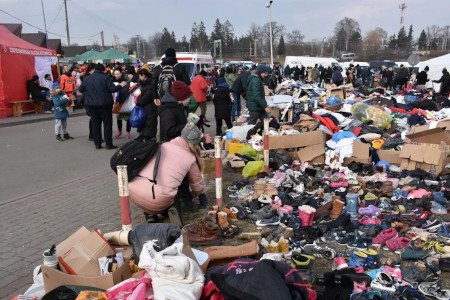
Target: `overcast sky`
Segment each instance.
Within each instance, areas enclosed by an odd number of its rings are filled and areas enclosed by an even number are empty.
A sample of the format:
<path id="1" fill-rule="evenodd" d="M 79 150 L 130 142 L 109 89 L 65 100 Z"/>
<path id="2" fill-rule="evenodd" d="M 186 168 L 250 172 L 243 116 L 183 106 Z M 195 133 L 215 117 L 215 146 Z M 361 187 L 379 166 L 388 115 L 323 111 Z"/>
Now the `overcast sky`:
<path id="1" fill-rule="evenodd" d="M 139 34 L 147 38 L 151 34 L 165 27 L 174 31 L 179 40 L 184 34 L 189 38 L 193 22 L 204 21 L 209 35 L 212 30 L 212 25 L 217 17 L 222 21 L 227 19 L 233 24 L 236 35 L 246 34 L 250 24 L 254 22 L 261 25 L 269 20 L 269 11 L 265 6 L 268 0 L 117 0 L 67 0 L 71 42 L 81 44 L 91 44 L 93 40 L 100 41 L 98 35 L 92 38 L 76 38 L 94 35 L 103 30 L 106 44 L 111 44 L 113 33 L 118 34 L 122 43 L 135 34 Z M 415 30 L 414 34 L 417 38 L 422 29 L 434 24 L 441 26 L 450 25 L 450 0 L 274 0 L 272 7 L 272 20 L 284 24 L 288 31 L 295 29 L 301 30 L 307 40 L 324 38 L 332 35 L 335 23 L 346 16 L 356 19 L 361 25 L 362 34 L 378 26 L 383 28 L 390 34 L 398 32 L 400 16 L 399 4 L 405 2 L 408 6 L 405 13 L 405 26 L 413 25 Z M 0 8 L 9 13 L 40 28 L 44 28 L 40 0 L 0 0 Z M 43 0 L 44 4 L 48 30 L 52 32 L 65 36 L 65 26 L 63 0 Z M 18 21 L 0 11 L 0 23 L 14 23 Z M 24 24 L 24 32 L 37 32 L 35 28 Z M 63 42 L 67 42 L 66 38 L 62 38 Z M 51 33 L 50 38 L 56 38 Z"/>

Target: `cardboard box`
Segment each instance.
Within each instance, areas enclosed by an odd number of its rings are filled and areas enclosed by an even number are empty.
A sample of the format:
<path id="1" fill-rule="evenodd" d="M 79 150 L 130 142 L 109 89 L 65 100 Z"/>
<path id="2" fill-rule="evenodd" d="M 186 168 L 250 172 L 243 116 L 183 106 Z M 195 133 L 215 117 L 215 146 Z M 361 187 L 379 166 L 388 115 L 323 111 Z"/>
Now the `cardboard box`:
<path id="1" fill-rule="evenodd" d="M 357 141 L 353 141 L 353 153 L 352 157 L 346 158 L 344 160 L 344 164 L 348 164 L 353 161 L 363 163 L 368 165 L 371 161 L 370 157 L 369 152 L 370 147 L 369 144 L 363 143 Z"/>
<path id="2" fill-rule="evenodd" d="M 421 132 L 432 129 L 439 128 L 443 128 L 446 130 L 450 130 L 450 120 L 446 119 L 448 120 L 446 120 L 431 122 L 428 124 L 420 126 L 414 126 L 410 128 L 410 130 L 407 135 L 411 135 L 412 134 Z"/>
<path id="3" fill-rule="evenodd" d="M 377 153 L 380 159 L 380 160 L 384 160 L 388 162 L 392 165 L 400 166 L 402 160 L 400 156 L 400 151 L 390 150 L 378 150 Z"/>
<path id="4" fill-rule="evenodd" d="M 61 243 L 56 248 L 57 250 L 58 260 L 61 267 L 67 274 L 76 275 L 90 277 L 100 276 L 100 269 L 98 261 L 98 258 L 115 254 L 115 250 L 113 248 L 103 237 L 97 230 L 90 231 L 83 227 Z"/>
<path id="5" fill-rule="evenodd" d="M 324 163 L 325 159 L 325 134 L 321 131 L 312 131 L 295 135 L 279 136 L 269 136 L 269 149 L 294 149 L 289 151 L 293 159 L 298 159 L 303 162 L 308 161 L 314 163 Z"/>
<path id="6" fill-rule="evenodd" d="M 439 128 L 430 129 L 416 132 L 416 133 L 406 135 L 407 141 L 408 143 L 431 144 L 441 145 L 443 143 L 450 146 L 450 131 L 445 128 L 437 127 Z"/>
<path id="7" fill-rule="evenodd" d="M 71 275 L 63 272 L 56 269 L 50 268 L 43 265 L 41 267 L 44 282 L 44 286 L 46 293 L 58 287 L 65 285 L 71 285 L 88 286 L 103 289 L 107 289 L 131 277 L 132 273 L 128 263 L 130 260 L 126 260 L 122 266 L 115 271 L 110 274 L 105 275 L 101 276 L 91 277 L 75 275 Z"/>
<path id="8" fill-rule="evenodd" d="M 336 112 L 334 111 L 338 111 L 342 108 L 343 104 L 337 104 L 339 105 L 327 106 L 325 108 L 326 110 Z"/>
<path id="9" fill-rule="evenodd" d="M 400 167 L 404 169 L 413 170 L 417 168 L 421 169 L 428 172 L 438 174 L 444 171 L 445 166 L 449 161 L 447 157 L 446 151 L 444 148 L 434 147 L 423 145 L 405 144 L 402 149 L 400 154 L 400 158 L 402 159 Z"/>
<path id="10" fill-rule="evenodd" d="M 342 100 L 346 99 L 345 98 L 345 93 L 344 89 L 339 88 L 335 88 L 328 91 L 327 94 L 328 98 L 332 96 L 337 96 Z"/>

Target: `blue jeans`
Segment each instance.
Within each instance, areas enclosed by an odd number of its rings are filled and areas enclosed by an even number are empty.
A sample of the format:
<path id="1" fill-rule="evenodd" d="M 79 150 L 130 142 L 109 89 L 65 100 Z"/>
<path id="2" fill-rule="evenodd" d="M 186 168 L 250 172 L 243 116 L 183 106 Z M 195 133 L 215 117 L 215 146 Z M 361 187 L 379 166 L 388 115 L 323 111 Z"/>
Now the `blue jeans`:
<path id="1" fill-rule="evenodd" d="M 240 115 L 241 111 L 241 104 L 240 95 L 233 92 L 232 92 L 234 100 L 233 104 L 232 102 L 231 115 L 231 121 L 235 121 Z"/>

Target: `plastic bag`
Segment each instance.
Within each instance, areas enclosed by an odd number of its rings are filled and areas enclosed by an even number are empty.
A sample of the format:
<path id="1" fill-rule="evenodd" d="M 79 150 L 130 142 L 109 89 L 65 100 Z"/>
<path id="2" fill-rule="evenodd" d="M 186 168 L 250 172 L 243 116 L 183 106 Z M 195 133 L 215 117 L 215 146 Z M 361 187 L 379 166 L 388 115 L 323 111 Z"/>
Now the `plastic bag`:
<path id="1" fill-rule="evenodd" d="M 246 164 L 242 171 L 242 175 L 245 177 L 250 177 L 255 176 L 259 173 L 263 172 L 264 170 L 264 162 L 262 161 L 251 161 Z"/>
<path id="2" fill-rule="evenodd" d="M 24 294 L 24 296 L 31 297 L 36 297 L 41 298 L 45 295 L 45 291 L 42 272 L 40 272 L 41 268 L 40 264 L 39 266 L 36 266 L 33 272 L 33 283 L 27 290 Z"/>
<path id="3" fill-rule="evenodd" d="M 258 157 L 257 156 L 257 152 L 252 146 L 248 145 L 244 145 L 240 151 L 236 153 L 247 156 L 254 158 Z"/>
<path id="4" fill-rule="evenodd" d="M 364 103 L 355 103 L 351 108 L 351 112 L 354 118 L 361 121 L 366 123 L 372 121 L 373 125 L 381 129 L 389 129 L 391 125 L 392 119 L 390 114 L 376 107 L 368 105 Z"/>
<path id="5" fill-rule="evenodd" d="M 136 128 L 140 128 L 144 126 L 147 118 L 147 115 L 145 110 L 142 106 L 136 105 L 132 110 L 130 116 L 130 123 L 131 127 Z"/>

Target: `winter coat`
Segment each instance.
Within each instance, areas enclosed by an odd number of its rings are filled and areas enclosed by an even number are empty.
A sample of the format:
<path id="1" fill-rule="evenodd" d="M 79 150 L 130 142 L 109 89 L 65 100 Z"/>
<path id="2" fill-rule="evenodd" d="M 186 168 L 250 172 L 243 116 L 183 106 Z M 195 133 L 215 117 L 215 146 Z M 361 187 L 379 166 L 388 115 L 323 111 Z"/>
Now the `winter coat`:
<path id="1" fill-rule="evenodd" d="M 263 113 L 267 107 L 267 103 L 265 99 L 264 87 L 262 82 L 258 75 L 254 74 L 251 74 L 248 79 L 247 99 L 247 107 L 250 112 L 254 112 Z"/>
<path id="2" fill-rule="evenodd" d="M 182 130 L 187 123 L 186 109 L 181 105 L 172 95 L 168 94 L 163 96 L 162 100 L 162 104 L 158 108 L 158 114 L 160 118 L 160 140 L 163 142 L 169 141 L 175 138 L 180 136 Z"/>
<path id="3" fill-rule="evenodd" d="M 67 95 L 72 94 L 75 89 L 76 81 L 75 77 L 71 74 L 65 73 L 66 74 L 62 74 L 60 80 L 60 87 Z"/>
<path id="4" fill-rule="evenodd" d="M 69 102 L 69 101 L 68 97 L 64 94 L 60 94 L 52 96 L 52 101 L 54 105 L 54 118 L 57 119 L 65 119 L 69 117 L 69 113 L 66 107 L 66 106 Z"/>
<path id="5" fill-rule="evenodd" d="M 151 87 L 151 89 L 154 95 L 158 95 L 158 87 L 159 77 L 161 73 L 162 69 L 162 66 L 170 65 L 173 66 L 173 69 L 176 80 L 183 81 L 186 85 L 190 86 L 191 82 L 190 78 L 184 65 L 178 63 L 177 59 L 172 57 L 163 57 L 161 65 L 155 66 L 155 67 L 152 72 Z"/>
<path id="6" fill-rule="evenodd" d="M 179 136 L 169 142 L 161 144 L 160 157 L 156 179 L 157 185 L 153 185 L 147 178 L 153 178 L 153 174 L 156 157 L 155 155 L 139 173 L 140 177 L 135 177 L 129 184 L 129 188 L 130 200 L 144 211 L 150 214 L 156 214 L 164 212 L 168 207 L 172 205 L 175 196 L 185 176 L 188 176 L 191 189 L 194 196 L 198 195 L 204 191 L 204 184 L 202 176 L 194 155 L 190 150 L 187 142 Z M 153 198 L 152 187 L 154 188 L 155 199 Z"/>
<path id="7" fill-rule="evenodd" d="M 245 93 L 246 93 L 248 85 L 248 80 L 249 74 L 248 72 L 244 72 L 244 73 L 240 75 L 236 78 L 231 86 L 231 90 L 238 95 L 242 95 Z"/>
<path id="8" fill-rule="evenodd" d="M 236 79 L 236 75 L 233 73 L 226 73 L 225 78 L 226 81 L 229 86 L 233 86 L 232 85 Z"/>
<path id="9" fill-rule="evenodd" d="M 443 74 L 439 80 L 433 82 L 440 83 L 441 83 L 440 92 L 440 93 L 444 94 L 449 92 L 450 90 L 450 75 L 447 71 L 446 73 L 443 73 Z"/>
<path id="10" fill-rule="evenodd" d="M 30 80 L 28 81 L 27 82 L 27 92 L 32 95 L 32 99 L 35 100 L 44 100 L 47 98 L 40 92 L 43 91 L 49 91 L 49 89 L 45 87 L 43 87 L 31 80 Z"/>
<path id="11" fill-rule="evenodd" d="M 94 73 L 84 79 L 79 89 L 80 93 L 85 93 L 84 98 L 84 105 L 88 107 L 112 106 L 114 102 L 113 100 L 112 93 L 119 92 L 122 88 L 120 85 L 114 86 L 112 77 L 111 77 L 99 71 L 95 71 Z"/>
<path id="12" fill-rule="evenodd" d="M 333 71 L 332 78 L 333 83 L 341 82 L 343 81 L 343 77 L 340 71 L 338 70 L 340 69 L 337 69 Z"/>
<path id="13" fill-rule="evenodd" d="M 291 74 L 291 67 L 290 69 L 289 65 L 286 65 L 286 66 L 284 70 L 284 76 L 289 77 Z"/>
<path id="14" fill-rule="evenodd" d="M 320 72 L 318 68 L 314 67 L 311 72 L 311 74 L 313 81 L 314 81 L 318 82 L 320 78 Z"/>
<path id="15" fill-rule="evenodd" d="M 206 81 L 205 77 L 199 74 L 193 78 L 193 79 L 191 83 L 190 88 L 195 99 L 197 103 L 205 102 L 206 100 L 206 94 L 208 87 L 207 81 Z"/>
<path id="16" fill-rule="evenodd" d="M 417 74 L 416 78 L 417 82 L 416 80 L 416 85 L 425 85 L 427 83 L 428 79 L 427 72 L 423 71 L 422 71 L 418 74 Z"/>
<path id="17" fill-rule="evenodd" d="M 213 101 L 215 110 L 215 118 L 218 119 L 225 119 L 230 117 L 231 111 L 231 105 L 230 90 L 219 86 L 214 92 L 214 97 Z"/>
<path id="18" fill-rule="evenodd" d="M 151 79 L 147 79 L 146 81 L 141 81 L 140 83 L 141 93 L 137 99 L 137 104 L 141 106 L 145 109 L 147 117 L 146 123 L 145 123 L 144 127 L 139 130 L 143 136 L 150 138 L 156 137 L 157 133 L 157 128 L 158 108 L 154 102 L 155 97 L 151 88 Z"/>
<path id="19" fill-rule="evenodd" d="M 277 87 L 278 83 L 278 79 L 275 75 L 271 75 L 268 79 L 267 81 L 267 85 L 269 89 L 273 90 Z"/>
<path id="20" fill-rule="evenodd" d="M 403 67 L 400 67 L 398 71 L 397 78 L 401 79 L 408 78 L 409 78 L 409 72 L 407 68 Z"/>

